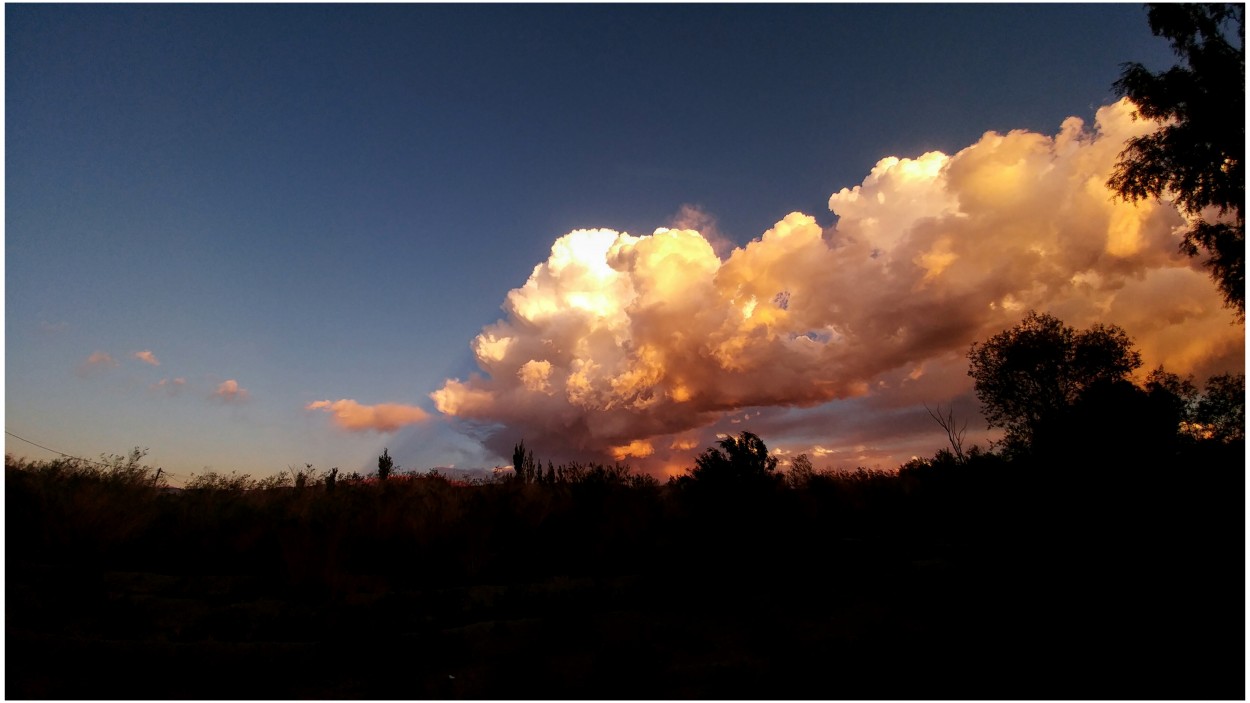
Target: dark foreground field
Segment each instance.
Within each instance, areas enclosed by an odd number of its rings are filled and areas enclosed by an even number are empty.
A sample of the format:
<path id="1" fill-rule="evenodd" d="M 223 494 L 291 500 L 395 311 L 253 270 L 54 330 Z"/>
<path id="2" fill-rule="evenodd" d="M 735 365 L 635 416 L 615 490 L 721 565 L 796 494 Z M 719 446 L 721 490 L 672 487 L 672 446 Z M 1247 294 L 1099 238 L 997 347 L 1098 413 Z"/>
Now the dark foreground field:
<path id="1" fill-rule="evenodd" d="M 6 698 L 404 698 L 1115 698 L 1244 699 L 1244 448 L 1157 467 L 1029 467 L 990 461 L 887 475 L 818 476 L 803 486 L 727 487 L 625 485 L 618 482 L 456 485 L 437 477 L 395 476 L 385 483 L 163 493 L 131 478 L 61 472 L 11 462 L 6 474 Z"/>

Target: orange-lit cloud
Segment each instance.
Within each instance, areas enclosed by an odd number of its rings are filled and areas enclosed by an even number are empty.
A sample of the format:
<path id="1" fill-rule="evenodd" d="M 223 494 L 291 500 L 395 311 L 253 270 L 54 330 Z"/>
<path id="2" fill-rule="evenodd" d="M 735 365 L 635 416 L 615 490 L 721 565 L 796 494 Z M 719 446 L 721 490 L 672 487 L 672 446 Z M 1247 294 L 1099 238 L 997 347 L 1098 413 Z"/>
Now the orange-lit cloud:
<path id="1" fill-rule="evenodd" d="M 645 458 L 650 456 L 655 453 L 655 449 L 650 442 L 643 440 L 634 440 L 627 444 L 611 448 L 611 452 L 615 460 L 624 460 L 631 457 L 638 458 Z"/>
<path id="2" fill-rule="evenodd" d="M 374 405 L 363 405 L 351 399 L 341 399 L 336 401 L 323 400 L 309 403 L 304 408 L 308 410 L 321 410 L 331 413 L 333 422 L 341 428 L 355 432 L 372 431 L 384 433 L 393 432 L 404 426 L 418 423 L 428 419 L 429 414 L 419 407 L 393 403 L 385 403 Z"/>
<path id="3" fill-rule="evenodd" d="M 239 386 L 238 382 L 232 378 L 221 383 L 211 396 L 226 402 L 241 402 L 247 399 L 249 394 L 247 390 Z"/>
<path id="4" fill-rule="evenodd" d="M 153 352 L 149 350 L 145 350 L 141 351 L 132 352 L 131 357 L 148 364 L 155 366 L 160 366 L 160 361 L 155 356 Z"/>
<path id="5" fill-rule="evenodd" d="M 472 344 L 482 374 L 448 381 L 431 395 L 440 412 L 488 428 L 488 447 L 503 454 L 520 438 L 540 452 L 561 448 L 574 456 L 633 457 L 642 465 L 668 466 L 684 451 L 689 464 L 689 437 L 728 417 L 720 431 L 738 431 L 764 421 L 737 411 L 765 407 L 813 407 L 838 399 L 862 399 L 884 409 L 910 403 L 939 403 L 970 391 L 964 355 L 968 346 L 1018 322 L 1029 308 L 1050 312 L 1077 328 L 1100 322 L 1119 324 L 1134 338 L 1147 369 L 1161 363 L 1180 373 L 1216 370 L 1244 357 L 1244 336 L 1199 263 L 1177 252 L 1183 219 L 1169 202 L 1123 203 L 1104 185 L 1127 138 L 1153 130 L 1151 123 L 1131 119 L 1132 105 L 1122 102 L 1099 109 L 1093 128 L 1069 117 L 1054 136 L 1022 131 L 989 134 L 952 156 L 933 151 L 915 158 L 882 158 L 860 185 L 834 192 L 828 203 L 838 222 L 827 229 L 805 213 L 790 213 L 759 238 L 720 256 L 696 229 L 662 228 L 642 237 L 603 229 L 574 231 L 555 241 L 549 259 L 535 267 L 527 283 L 507 294 L 504 319 L 484 328 Z M 867 444 L 839 449 L 851 461 L 871 459 L 877 450 Z M 623 449 L 646 446 L 651 454 Z"/>
<path id="6" fill-rule="evenodd" d="M 109 368 L 118 366 L 118 362 L 107 352 L 97 350 L 91 354 L 77 367 L 76 372 L 78 375 L 83 376 Z"/>

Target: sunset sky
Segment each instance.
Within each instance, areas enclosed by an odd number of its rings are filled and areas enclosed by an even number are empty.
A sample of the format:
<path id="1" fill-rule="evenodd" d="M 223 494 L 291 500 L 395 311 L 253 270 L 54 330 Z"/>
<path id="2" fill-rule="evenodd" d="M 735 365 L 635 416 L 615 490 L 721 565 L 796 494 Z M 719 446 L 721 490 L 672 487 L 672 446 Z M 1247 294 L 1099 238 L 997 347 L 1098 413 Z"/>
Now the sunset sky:
<path id="1" fill-rule="evenodd" d="M 969 441 L 988 439 L 967 374 L 967 346 L 1016 323 L 1032 307 L 1073 324 L 1118 323 L 1135 339 L 1146 366 L 1205 376 L 1244 369 L 1244 332 L 1198 263 L 1176 254 L 1180 216 L 1168 203 L 1122 204 L 1104 186 L 1125 139 L 1151 129 L 1111 92 L 1123 61 L 1160 69 L 1175 63 L 1166 41 L 1151 36 L 1141 5 L 111 5 L 5 5 L 5 430 L 61 452 L 90 457 L 142 447 L 179 482 L 204 470 L 265 475 L 303 464 L 368 472 L 385 446 L 402 469 L 494 467 L 521 438 L 543 459 L 621 460 L 658 475 L 681 470 L 720 433 L 753 430 L 785 458 L 806 451 L 817 467 L 892 467 L 946 444 L 924 405 L 950 407 L 969 422 Z M 6 451 L 33 459 L 54 456 L 8 435 Z"/>

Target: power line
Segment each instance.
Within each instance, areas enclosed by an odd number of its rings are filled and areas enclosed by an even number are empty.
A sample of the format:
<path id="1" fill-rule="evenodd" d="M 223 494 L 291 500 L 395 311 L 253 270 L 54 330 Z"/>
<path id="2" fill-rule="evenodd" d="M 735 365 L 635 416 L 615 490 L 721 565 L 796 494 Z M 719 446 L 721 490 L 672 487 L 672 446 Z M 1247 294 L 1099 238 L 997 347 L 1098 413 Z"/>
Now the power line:
<path id="1" fill-rule="evenodd" d="M 26 439 L 6 430 L 5 434 L 26 443 L 59 455 L 63 457 L 99 464 L 99 462 L 96 462 L 62 452 L 56 450 Z"/>
<path id="2" fill-rule="evenodd" d="M 80 457 L 62 452 L 24 438 L 9 431 L 5 430 L 5 434 L 26 443 L 64 457 L 100 466 L 108 467 L 112 465 L 106 463 L 90 460 Z M 175 475 L 170 472 L 159 469 L 166 475 Z"/>

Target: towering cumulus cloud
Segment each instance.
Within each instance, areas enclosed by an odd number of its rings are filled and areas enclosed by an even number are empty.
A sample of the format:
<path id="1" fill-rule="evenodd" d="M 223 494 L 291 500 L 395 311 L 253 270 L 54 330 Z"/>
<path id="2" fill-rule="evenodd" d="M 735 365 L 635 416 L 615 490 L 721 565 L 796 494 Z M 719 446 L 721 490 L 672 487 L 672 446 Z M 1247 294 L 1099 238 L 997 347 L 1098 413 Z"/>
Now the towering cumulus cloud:
<path id="1" fill-rule="evenodd" d="M 1100 321 L 1122 325 L 1135 339 L 1148 369 L 1161 362 L 1177 372 L 1197 371 L 1243 354 L 1243 336 L 1199 263 L 1176 252 L 1182 217 L 1171 204 L 1121 202 L 1104 186 L 1125 140 L 1153 127 L 1131 119 L 1131 105 L 1122 102 L 1099 109 L 1093 130 L 1071 117 L 1054 137 L 1029 132 L 991 133 L 951 157 L 934 151 L 914 159 L 882 158 L 862 184 L 833 194 L 828 203 L 838 222 L 827 230 L 806 214 L 791 213 L 755 241 L 719 257 L 700 231 L 661 228 L 646 237 L 600 229 L 574 231 L 556 240 L 548 260 L 535 268 L 526 284 L 506 295 L 506 319 L 485 328 L 472 345 L 483 374 L 448 382 L 432 395 L 439 411 L 490 428 L 487 446 L 505 456 L 514 442 L 588 458 L 618 458 L 649 468 L 675 454 L 690 455 L 691 433 L 731 411 L 754 406 L 808 406 L 879 391 L 887 374 L 918 376 L 926 362 L 961 355 L 971 344 L 1015 323 L 1031 308 L 1052 313 L 1076 327 Z"/>

